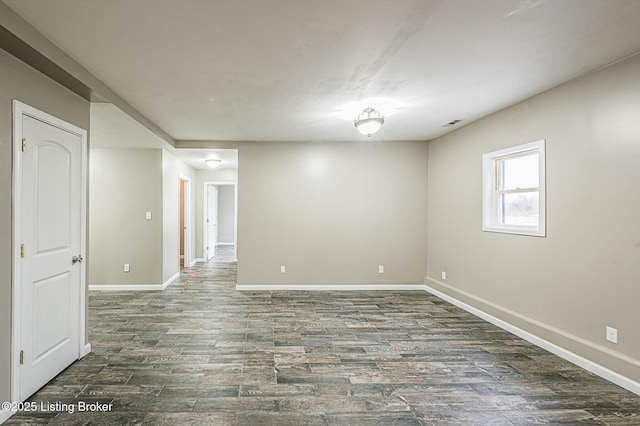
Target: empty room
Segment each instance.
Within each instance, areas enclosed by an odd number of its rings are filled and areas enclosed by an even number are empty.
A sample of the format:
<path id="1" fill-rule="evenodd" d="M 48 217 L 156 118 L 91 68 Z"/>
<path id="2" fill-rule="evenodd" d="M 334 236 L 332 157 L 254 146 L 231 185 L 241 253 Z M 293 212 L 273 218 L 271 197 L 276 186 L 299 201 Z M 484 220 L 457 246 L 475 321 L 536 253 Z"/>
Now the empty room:
<path id="1" fill-rule="evenodd" d="M 640 2 L 636 0 L 357 0 L 349 1 L 249 0 L 0 0 L 0 417 L 0 424 L 103 425 L 488 425 L 571 424 L 640 425 L 640 114 Z"/>

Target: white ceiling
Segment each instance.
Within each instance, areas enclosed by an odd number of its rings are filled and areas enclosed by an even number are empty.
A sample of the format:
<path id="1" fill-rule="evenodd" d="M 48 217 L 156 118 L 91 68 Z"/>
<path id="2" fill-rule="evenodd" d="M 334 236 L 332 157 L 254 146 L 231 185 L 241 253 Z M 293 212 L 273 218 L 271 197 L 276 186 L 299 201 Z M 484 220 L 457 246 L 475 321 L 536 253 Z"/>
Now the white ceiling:
<path id="1" fill-rule="evenodd" d="M 595 69 L 640 51 L 640 0 L 333 0 L 313 1 L 289 0 L 53 0 L 3 0 L 4 2 L 176 140 L 212 140 L 353 141 L 365 138 L 354 130 L 352 120 L 363 107 L 377 107 L 387 120 L 375 140 L 428 140 L 454 129 L 442 126 L 457 118 L 467 123 Z"/>
<path id="2" fill-rule="evenodd" d="M 161 139 L 112 104 L 108 103 L 91 103 L 91 115 L 90 138 L 91 148 L 116 149 L 164 149 L 177 157 L 195 169 L 209 169 L 204 160 L 213 158 L 223 160 L 217 170 L 231 169 L 235 171 L 238 167 L 238 153 L 236 149 L 177 149 Z"/>

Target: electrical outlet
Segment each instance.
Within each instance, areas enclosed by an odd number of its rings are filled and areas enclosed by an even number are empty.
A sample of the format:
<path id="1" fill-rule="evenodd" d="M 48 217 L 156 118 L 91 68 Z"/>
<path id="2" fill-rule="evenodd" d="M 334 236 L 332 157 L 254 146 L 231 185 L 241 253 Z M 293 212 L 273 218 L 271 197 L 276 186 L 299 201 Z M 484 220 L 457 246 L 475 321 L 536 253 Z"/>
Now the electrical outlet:
<path id="1" fill-rule="evenodd" d="M 446 280 L 446 271 L 442 271 L 441 274 L 441 278 L 442 280 Z"/>
<path id="2" fill-rule="evenodd" d="M 610 342 L 618 344 L 617 343 L 617 330 L 618 329 L 607 326 L 606 329 L 606 340 Z"/>
<path id="3" fill-rule="evenodd" d="M 280 272 L 282 273 L 286 273 L 286 266 L 282 265 L 280 268 Z"/>
<path id="4" fill-rule="evenodd" d="M 379 265 L 378 268 L 378 272 L 379 274 L 383 274 L 384 272 L 384 267 L 383 265 Z"/>
<path id="5" fill-rule="evenodd" d="M 124 272 L 130 272 L 130 264 L 124 264 Z"/>

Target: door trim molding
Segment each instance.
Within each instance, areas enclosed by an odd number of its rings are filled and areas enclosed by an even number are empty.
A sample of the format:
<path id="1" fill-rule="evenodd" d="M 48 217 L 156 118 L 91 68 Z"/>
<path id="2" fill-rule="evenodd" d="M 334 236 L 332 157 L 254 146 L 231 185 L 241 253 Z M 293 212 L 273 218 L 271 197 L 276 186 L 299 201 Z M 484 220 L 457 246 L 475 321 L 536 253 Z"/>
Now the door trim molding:
<path id="1" fill-rule="evenodd" d="M 216 186 L 226 185 L 227 186 L 234 185 L 234 212 L 235 216 L 234 231 L 234 238 L 235 242 L 234 253 L 234 261 L 237 261 L 238 243 L 238 181 L 204 181 L 203 202 L 203 246 L 202 244 L 204 262 L 208 261 L 207 249 L 208 241 L 207 225 L 208 209 L 208 199 L 207 186 L 211 185 Z"/>
<path id="2" fill-rule="evenodd" d="M 195 257 L 195 253 L 192 253 L 192 231 L 191 220 L 192 212 L 191 207 L 192 199 L 191 195 L 192 189 L 191 187 L 192 179 L 184 175 L 180 174 L 178 175 L 179 183 L 184 181 L 184 196 L 183 203 L 184 225 L 183 241 L 184 245 L 184 265 L 186 266 L 191 263 L 193 257 Z M 175 275 L 164 283 L 164 289 L 168 284 L 168 283 L 174 280 Z M 181 274 L 179 267 L 177 275 Z"/>
<path id="3" fill-rule="evenodd" d="M 80 239 L 80 246 L 81 252 L 86 259 L 87 201 L 87 175 L 88 153 L 87 131 L 19 101 L 13 99 L 13 184 L 12 203 L 13 207 L 12 274 L 12 317 L 11 340 L 11 401 L 20 403 L 19 357 L 21 342 L 21 287 L 20 248 L 22 237 L 21 233 L 22 225 L 22 204 L 20 195 L 22 191 L 22 170 L 21 153 L 23 116 L 28 116 L 81 137 L 81 171 L 80 218 L 81 222 Z M 91 351 L 91 346 L 86 340 L 86 263 L 82 262 L 80 266 L 80 313 L 78 359 L 83 357 Z"/>

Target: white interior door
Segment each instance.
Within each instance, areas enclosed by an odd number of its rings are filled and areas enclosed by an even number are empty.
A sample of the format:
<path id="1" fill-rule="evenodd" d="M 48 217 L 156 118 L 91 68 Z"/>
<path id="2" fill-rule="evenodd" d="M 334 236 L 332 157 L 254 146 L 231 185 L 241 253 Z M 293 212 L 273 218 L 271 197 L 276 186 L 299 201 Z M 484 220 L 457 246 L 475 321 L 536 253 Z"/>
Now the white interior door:
<path id="1" fill-rule="evenodd" d="M 208 185 L 207 188 L 207 260 L 209 260 L 215 256 L 215 251 L 218 240 L 218 188 L 213 185 Z"/>
<path id="2" fill-rule="evenodd" d="M 18 160 L 21 171 L 21 204 L 20 233 L 23 255 L 18 260 L 20 295 L 19 311 L 20 339 L 19 398 L 23 400 L 28 397 L 80 357 L 80 332 L 85 330 L 81 323 L 81 289 L 83 269 L 81 265 L 82 237 L 82 172 L 83 137 L 27 115 L 22 115 L 22 136 L 26 144 Z"/>

